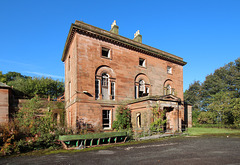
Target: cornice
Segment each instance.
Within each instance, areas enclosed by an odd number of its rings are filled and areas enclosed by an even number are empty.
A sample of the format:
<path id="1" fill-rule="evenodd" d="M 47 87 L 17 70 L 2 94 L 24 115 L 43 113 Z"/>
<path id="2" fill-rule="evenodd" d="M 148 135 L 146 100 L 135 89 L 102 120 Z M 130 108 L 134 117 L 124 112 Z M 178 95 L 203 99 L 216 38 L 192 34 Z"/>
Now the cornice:
<path id="1" fill-rule="evenodd" d="M 179 57 L 169 53 L 149 46 L 135 41 L 127 38 L 108 31 L 93 26 L 82 22 L 80 21 L 76 21 L 74 25 L 73 23 L 70 28 L 63 52 L 62 59 L 60 59 L 64 62 L 70 45 L 74 36 L 76 32 L 80 34 L 84 35 L 111 43 L 115 44 L 119 46 L 123 47 L 136 51 L 152 56 L 169 61 L 176 63 L 183 66 L 187 63 L 183 61 L 183 59 Z"/>

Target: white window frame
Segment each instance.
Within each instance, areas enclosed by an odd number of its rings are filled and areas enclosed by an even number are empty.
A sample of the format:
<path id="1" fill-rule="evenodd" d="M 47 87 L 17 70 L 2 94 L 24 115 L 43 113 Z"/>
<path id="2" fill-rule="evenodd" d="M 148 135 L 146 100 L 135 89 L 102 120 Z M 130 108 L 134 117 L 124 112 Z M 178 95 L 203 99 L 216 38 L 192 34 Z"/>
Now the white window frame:
<path id="1" fill-rule="evenodd" d="M 97 101 L 100 97 L 99 98 L 100 92 L 100 86 L 101 88 L 100 84 L 100 80 L 99 79 L 95 79 L 95 98 Z M 96 88 L 96 83 L 98 87 L 98 89 L 96 89 Z"/>
<path id="2" fill-rule="evenodd" d="M 106 110 L 102 110 L 102 123 L 103 129 L 111 129 L 111 110 Z M 108 124 L 105 124 L 105 125 L 109 125 L 109 127 L 104 127 L 104 123 L 103 124 L 104 119 L 108 119 L 109 120 Z M 106 111 L 108 114 L 108 118 L 104 118 L 103 115 L 104 111 Z"/>
<path id="3" fill-rule="evenodd" d="M 137 114 L 136 120 L 137 124 L 136 122 L 137 128 L 141 128 L 142 121 L 141 120 L 141 113 L 140 112 L 138 113 Z"/>
<path id="4" fill-rule="evenodd" d="M 167 95 L 171 94 L 171 90 L 172 90 L 170 85 L 168 84 L 166 87 L 166 93 Z"/>
<path id="5" fill-rule="evenodd" d="M 172 74 L 172 67 L 168 66 L 167 67 L 167 72 L 168 74 Z"/>
<path id="6" fill-rule="evenodd" d="M 143 59 L 143 58 L 139 58 L 139 66 L 141 66 L 141 67 L 146 67 L 146 59 Z M 140 63 L 140 62 L 142 62 Z M 141 64 L 142 63 L 142 64 Z"/>

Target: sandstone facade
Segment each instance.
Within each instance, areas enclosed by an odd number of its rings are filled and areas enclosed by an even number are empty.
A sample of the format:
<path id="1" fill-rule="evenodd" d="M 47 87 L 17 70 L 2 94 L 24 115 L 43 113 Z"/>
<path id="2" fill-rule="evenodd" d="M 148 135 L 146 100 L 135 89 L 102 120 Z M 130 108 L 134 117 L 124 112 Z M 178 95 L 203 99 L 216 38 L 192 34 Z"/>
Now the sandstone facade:
<path id="1" fill-rule="evenodd" d="M 132 112 L 132 121 L 133 127 L 141 129 L 148 128 L 152 120 L 152 114 L 151 112 L 152 106 L 158 105 L 160 109 L 170 111 L 166 113 L 167 122 L 167 128 L 172 131 L 180 131 L 183 123 L 187 125 L 184 113 L 183 94 L 183 67 L 186 63 L 182 58 L 146 45 L 141 43 L 142 37 L 138 30 L 133 40 L 118 35 L 118 26 L 114 22 L 110 32 L 87 24 L 79 21 L 77 21 L 71 26 L 63 53 L 62 60 L 65 64 L 65 91 L 66 113 L 67 123 L 69 127 L 75 128 L 80 121 L 87 124 L 95 129 L 106 130 L 112 130 L 112 123 L 115 119 L 116 109 L 117 106 L 124 104 L 130 108 Z M 136 124 L 136 120 L 141 114 L 141 125 Z"/>

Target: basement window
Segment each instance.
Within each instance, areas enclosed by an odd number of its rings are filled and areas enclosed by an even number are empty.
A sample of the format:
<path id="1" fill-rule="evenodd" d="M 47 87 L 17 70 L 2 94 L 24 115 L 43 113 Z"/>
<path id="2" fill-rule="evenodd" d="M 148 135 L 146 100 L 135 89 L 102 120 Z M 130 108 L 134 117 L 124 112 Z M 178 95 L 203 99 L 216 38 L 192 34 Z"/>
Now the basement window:
<path id="1" fill-rule="evenodd" d="M 110 58 L 110 49 L 102 47 L 102 57 Z"/>
<path id="2" fill-rule="evenodd" d="M 146 67 L 146 60 L 142 58 L 139 58 L 139 66 Z"/>

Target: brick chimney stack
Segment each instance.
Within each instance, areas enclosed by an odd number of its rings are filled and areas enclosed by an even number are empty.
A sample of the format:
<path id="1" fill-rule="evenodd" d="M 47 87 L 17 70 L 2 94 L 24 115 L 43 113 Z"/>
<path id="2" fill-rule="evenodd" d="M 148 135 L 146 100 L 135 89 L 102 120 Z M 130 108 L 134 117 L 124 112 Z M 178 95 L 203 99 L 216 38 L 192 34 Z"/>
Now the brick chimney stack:
<path id="1" fill-rule="evenodd" d="M 138 42 L 141 43 L 142 43 L 142 35 L 141 35 L 139 30 L 138 29 L 134 35 L 134 39 L 133 40 Z"/>
<path id="2" fill-rule="evenodd" d="M 116 24 L 116 20 L 115 19 L 113 23 L 112 23 L 110 32 L 117 34 L 119 34 L 119 28 Z"/>

